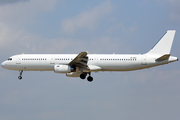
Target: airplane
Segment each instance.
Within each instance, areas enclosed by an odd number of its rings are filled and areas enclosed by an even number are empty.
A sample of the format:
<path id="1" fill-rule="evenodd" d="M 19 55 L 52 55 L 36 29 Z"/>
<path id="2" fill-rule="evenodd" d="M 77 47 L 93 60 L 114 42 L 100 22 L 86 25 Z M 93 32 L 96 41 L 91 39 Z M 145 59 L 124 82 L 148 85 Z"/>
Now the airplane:
<path id="1" fill-rule="evenodd" d="M 173 62 L 178 61 L 178 58 L 170 55 L 171 48 L 174 38 L 176 30 L 168 30 L 166 33 L 152 49 L 148 52 L 144 54 L 88 54 L 88 52 L 82 52 L 78 54 L 21 54 L 10 57 L 5 61 L 1 64 L 2 67 L 9 70 L 16 70 L 20 72 L 20 76 L 18 76 L 18 79 L 21 80 L 23 71 L 53 71 L 56 73 L 62 73 L 66 74 L 67 77 L 80 77 L 81 79 L 85 79 L 86 77 L 89 82 L 93 82 L 93 77 L 91 76 L 91 72 L 108 71 L 130 71 L 143 69 L 157 66 L 167 64 Z"/>

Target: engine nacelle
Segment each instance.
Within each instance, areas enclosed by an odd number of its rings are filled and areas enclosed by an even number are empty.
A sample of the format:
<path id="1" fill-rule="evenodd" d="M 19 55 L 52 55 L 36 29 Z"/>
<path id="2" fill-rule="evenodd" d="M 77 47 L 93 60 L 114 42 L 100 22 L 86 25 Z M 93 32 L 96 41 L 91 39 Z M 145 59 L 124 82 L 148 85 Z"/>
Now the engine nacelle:
<path id="1" fill-rule="evenodd" d="M 66 73 L 66 76 L 69 77 L 80 77 L 81 72 L 69 72 L 71 73 Z"/>
<path id="2" fill-rule="evenodd" d="M 55 65 L 54 68 L 54 72 L 57 73 L 65 73 L 74 72 L 75 71 L 71 66 L 67 65 Z"/>

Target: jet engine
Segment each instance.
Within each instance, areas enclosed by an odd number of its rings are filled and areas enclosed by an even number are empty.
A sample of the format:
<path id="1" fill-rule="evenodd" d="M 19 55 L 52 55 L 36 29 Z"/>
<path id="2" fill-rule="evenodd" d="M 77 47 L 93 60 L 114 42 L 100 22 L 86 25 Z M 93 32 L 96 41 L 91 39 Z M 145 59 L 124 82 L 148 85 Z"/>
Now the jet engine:
<path id="1" fill-rule="evenodd" d="M 68 65 L 55 65 L 54 68 L 54 72 L 57 73 L 65 73 L 74 72 L 75 70 L 75 69 Z"/>

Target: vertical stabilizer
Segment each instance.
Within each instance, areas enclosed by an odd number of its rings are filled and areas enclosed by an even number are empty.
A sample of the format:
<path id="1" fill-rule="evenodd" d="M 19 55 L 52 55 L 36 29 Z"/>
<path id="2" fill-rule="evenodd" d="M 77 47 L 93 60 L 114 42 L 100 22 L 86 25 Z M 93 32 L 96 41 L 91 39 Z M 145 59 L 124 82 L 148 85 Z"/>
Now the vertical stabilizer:
<path id="1" fill-rule="evenodd" d="M 158 54 L 159 55 L 170 54 L 171 48 L 175 34 L 176 31 L 174 30 L 168 30 L 167 32 L 159 41 L 147 54 Z"/>

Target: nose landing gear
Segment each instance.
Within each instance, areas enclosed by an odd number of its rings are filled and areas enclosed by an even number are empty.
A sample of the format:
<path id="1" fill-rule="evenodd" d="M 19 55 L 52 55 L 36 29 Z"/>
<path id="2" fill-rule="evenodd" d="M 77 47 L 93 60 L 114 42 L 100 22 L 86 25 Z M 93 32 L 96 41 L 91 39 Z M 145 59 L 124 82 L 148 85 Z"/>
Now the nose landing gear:
<path id="1" fill-rule="evenodd" d="M 18 76 L 18 79 L 21 80 L 22 78 L 22 76 L 23 70 L 20 70 L 20 76 Z"/>

